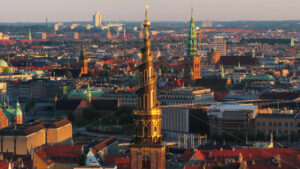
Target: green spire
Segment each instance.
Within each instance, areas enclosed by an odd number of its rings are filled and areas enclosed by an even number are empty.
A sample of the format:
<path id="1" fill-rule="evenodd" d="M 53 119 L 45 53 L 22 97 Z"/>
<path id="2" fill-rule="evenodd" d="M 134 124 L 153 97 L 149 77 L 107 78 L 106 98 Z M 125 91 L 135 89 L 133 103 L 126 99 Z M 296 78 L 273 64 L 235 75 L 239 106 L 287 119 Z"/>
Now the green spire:
<path id="1" fill-rule="evenodd" d="M 294 47 L 295 45 L 295 41 L 293 37 L 294 36 L 292 36 L 290 44 L 291 47 Z"/>
<path id="2" fill-rule="evenodd" d="M 221 69 L 221 77 L 223 80 L 225 76 L 224 73 L 224 69 L 222 64 Z"/>
<path id="3" fill-rule="evenodd" d="M 193 69 L 191 67 L 190 75 L 193 75 Z"/>
<path id="4" fill-rule="evenodd" d="M 21 110 L 19 102 L 17 101 L 15 110 L 14 114 L 17 115 L 22 115 L 22 110 Z"/>
<path id="5" fill-rule="evenodd" d="M 158 73 L 160 77 L 162 74 L 161 68 L 159 68 L 159 69 L 159 73 Z"/>
<path id="6" fill-rule="evenodd" d="M 238 64 L 238 68 L 240 71 L 241 66 L 239 61 Z"/>
<path id="7" fill-rule="evenodd" d="M 31 41 L 32 39 L 31 32 L 30 28 L 29 31 L 28 40 Z"/>
<path id="8" fill-rule="evenodd" d="M 68 86 L 63 86 L 63 95 L 67 95 L 68 93 Z"/>
<path id="9" fill-rule="evenodd" d="M 254 59 L 256 55 L 255 50 L 256 49 L 252 49 L 251 52 L 252 59 L 253 57 Z"/>
<path id="10" fill-rule="evenodd" d="M 88 101 L 91 102 L 92 98 L 91 92 L 90 89 L 90 85 L 88 83 L 87 93 L 88 91 L 87 95 L 88 97 Z"/>
<path id="11" fill-rule="evenodd" d="M 190 23 L 188 35 L 188 40 L 187 44 L 188 48 L 187 55 L 189 57 L 196 56 L 197 54 L 197 35 L 195 27 L 193 12 L 193 8 L 192 11 Z"/>

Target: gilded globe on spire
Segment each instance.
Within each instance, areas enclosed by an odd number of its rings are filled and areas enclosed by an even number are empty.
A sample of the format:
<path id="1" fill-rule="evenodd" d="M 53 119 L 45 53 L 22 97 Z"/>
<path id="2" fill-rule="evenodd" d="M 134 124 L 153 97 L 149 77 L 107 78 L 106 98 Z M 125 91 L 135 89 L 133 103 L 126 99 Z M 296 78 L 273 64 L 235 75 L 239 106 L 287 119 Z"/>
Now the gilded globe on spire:
<path id="1" fill-rule="evenodd" d="M 145 16 L 144 25 L 143 23 L 144 27 L 150 27 L 150 25 L 151 25 L 149 20 L 148 19 L 148 10 L 149 6 L 147 5 L 144 7 L 146 8 L 145 12 Z"/>

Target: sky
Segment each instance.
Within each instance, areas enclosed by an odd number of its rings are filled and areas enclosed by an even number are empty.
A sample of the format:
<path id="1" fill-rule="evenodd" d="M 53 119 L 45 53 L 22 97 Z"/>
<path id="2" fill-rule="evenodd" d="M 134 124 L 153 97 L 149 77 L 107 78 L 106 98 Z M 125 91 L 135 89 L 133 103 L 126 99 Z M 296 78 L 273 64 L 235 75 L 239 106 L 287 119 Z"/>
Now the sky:
<path id="1" fill-rule="evenodd" d="M 149 17 L 151 21 L 186 21 L 190 19 L 191 8 L 194 9 L 195 20 L 213 20 L 222 21 L 245 20 L 300 20 L 300 0 L 0 0 L 0 22 L 45 22 L 46 18 L 48 18 L 48 22 L 71 21 L 92 21 L 92 15 L 98 10 L 101 12 L 102 20 L 117 21 L 139 21 L 143 20 L 144 14 L 144 6 L 149 4 Z"/>

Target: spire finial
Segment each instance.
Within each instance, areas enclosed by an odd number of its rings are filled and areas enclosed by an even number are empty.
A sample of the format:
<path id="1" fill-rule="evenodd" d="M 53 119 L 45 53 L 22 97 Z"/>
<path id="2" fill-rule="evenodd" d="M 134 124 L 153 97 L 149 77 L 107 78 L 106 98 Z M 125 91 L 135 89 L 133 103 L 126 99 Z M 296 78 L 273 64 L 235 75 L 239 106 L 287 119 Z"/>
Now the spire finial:
<path id="1" fill-rule="evenodd" d="M 194 20 L 194 11 L 192 7 L 191 10 L 191 20 Z"/>

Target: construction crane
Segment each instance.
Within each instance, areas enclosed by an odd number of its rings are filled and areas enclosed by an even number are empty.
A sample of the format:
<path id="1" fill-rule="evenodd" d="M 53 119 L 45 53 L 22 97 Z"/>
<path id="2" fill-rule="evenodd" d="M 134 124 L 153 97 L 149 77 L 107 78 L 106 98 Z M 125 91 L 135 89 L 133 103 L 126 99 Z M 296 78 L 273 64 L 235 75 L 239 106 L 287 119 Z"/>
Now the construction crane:
<path id="1" fill-rule="evenodd" d="M 210 32 L 214 32 L 218 30 L 215 29 L 201 29 L 197 31 L 199 42 L 199 48 L 200 52 L 201 50 L 202 45 L 201 47 L 202 40 L 201 42 L 202 33 Z"/>

